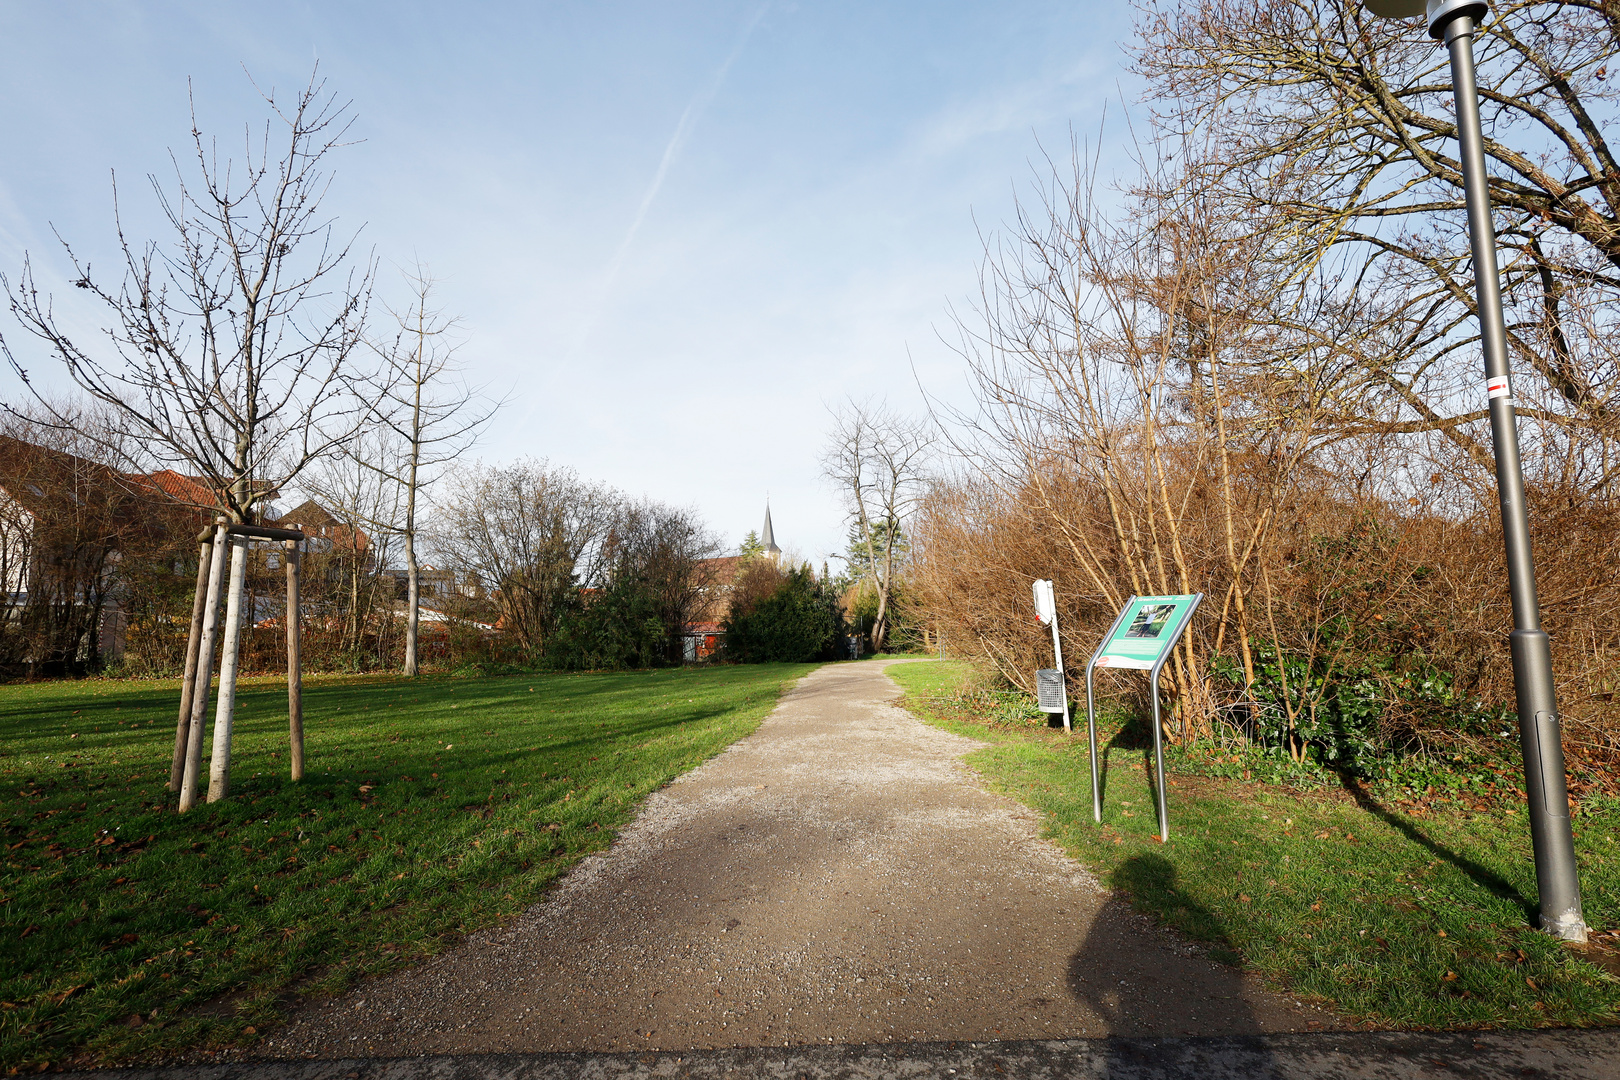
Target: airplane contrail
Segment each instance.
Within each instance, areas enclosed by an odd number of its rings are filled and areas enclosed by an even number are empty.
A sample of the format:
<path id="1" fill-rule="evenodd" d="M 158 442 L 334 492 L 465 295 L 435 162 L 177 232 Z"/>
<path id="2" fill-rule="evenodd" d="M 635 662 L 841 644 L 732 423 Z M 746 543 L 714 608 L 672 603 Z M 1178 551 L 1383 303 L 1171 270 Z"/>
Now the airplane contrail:
<path id="1" fill-rule="evenodd" d="M 730 69 L 741 54 L 751 36 L 770 7 L 768 1 L 759 7 L 745 25 L 732 49 L 707 82 L 693 97 L 684 110 L 666 147 L 656 171 L 623 238 L 617 248 L 600 285 L 590 315 L 582 327 L 574 344 L 573 353 L 577 354 L 594 328 L 631 247 L 670 170 L 702 113 L 716 96 Z"/>

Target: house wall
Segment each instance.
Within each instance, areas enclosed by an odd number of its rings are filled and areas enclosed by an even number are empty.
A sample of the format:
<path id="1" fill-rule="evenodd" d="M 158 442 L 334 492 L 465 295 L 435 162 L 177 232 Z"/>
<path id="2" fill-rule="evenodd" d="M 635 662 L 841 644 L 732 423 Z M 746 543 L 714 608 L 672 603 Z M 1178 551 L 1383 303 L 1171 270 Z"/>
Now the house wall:
<path id="1" fill-rule="evenodd" d="M 34 517 L 5 491 L 0 488 L 0 593 L 5 596 L 1 603 L 27 591 L 29 566 L 32 556 L 34 529 Z"/>

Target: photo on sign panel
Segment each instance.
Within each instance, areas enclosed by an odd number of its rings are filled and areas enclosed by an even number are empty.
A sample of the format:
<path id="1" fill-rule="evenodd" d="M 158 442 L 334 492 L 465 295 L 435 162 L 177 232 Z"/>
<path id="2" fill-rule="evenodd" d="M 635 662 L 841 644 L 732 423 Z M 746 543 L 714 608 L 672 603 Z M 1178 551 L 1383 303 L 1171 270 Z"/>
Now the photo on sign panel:
<path id="1" fill-rule="evenodd" d="M 1140 638 L 1157 638 L 1164 629 L 1175 609 L 1175 604 L 1145 605 L 1138 613 L 1126 633 L 1125 637 Z"/>

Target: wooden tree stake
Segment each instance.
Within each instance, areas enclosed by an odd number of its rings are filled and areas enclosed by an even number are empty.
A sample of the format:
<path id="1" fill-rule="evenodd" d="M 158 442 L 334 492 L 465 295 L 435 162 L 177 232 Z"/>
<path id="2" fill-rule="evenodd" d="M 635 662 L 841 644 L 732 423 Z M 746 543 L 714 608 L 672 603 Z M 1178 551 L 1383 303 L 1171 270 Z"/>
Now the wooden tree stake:
<path id="1" fill-rule="evenodd" d="M 168 791 L 178 792 L 183 781 L 193 692 L 201 634 L 202 619 L 208 588 L 212 535 L 210 531 L 200 539 L 199 560 L 193 610 L 190 624 Z"/>
<path id="2" fill-rule="evenodd" d="M 231 555 L 226 621 L 221 649 L 221 660 L 218 697 L 211 750 L 210 780 L 207 795 L 207 802 L 216 802 L 228 796 L 231 747 L 234 725 L 234 708 L 239 658 L 246 562 L 249 556 L 248 540 L 244 536 L 232 535 L 229 540 Z"/>
<path id="3" fill-rule="evenodd" d="M 286 553 L 287 602 L 286 619 L 288 665 L 288 695 L 291 777 L 292 781 L 300 781 L 304 774 L 304 747 L 301 702 L 300 614 L 299 577 L 300 553 L 297 541 L 287 540 L 282 542 Z"/>
<path id="4" fill-rule="evenodd" d="M 180 792 L 178 810 L 185 813 L 196 803 L 202 744 L 203 726 L 213 665 L 226 542 L 226 521 L 219 518 L 213 540 L 207 594 L 205 601 L 197 664 L 191 697 L 185 766 Z"/>

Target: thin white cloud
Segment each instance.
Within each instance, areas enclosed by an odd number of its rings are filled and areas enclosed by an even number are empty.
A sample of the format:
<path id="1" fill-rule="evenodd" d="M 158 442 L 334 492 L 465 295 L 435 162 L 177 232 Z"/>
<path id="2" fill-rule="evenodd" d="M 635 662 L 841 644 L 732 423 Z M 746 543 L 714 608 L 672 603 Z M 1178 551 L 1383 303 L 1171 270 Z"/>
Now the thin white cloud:
<path id="1" fill-rule="evenodd" d="M 732 49 L 707 82 L 694 96 L 683 111 L 652 179 L 623 238 L 610 261 L 593 302 L 574 342 L 573 354 L 577 355 L 596 326 L 631 248 L 672 167 L 688 140 L 699 118 L 717 95 L 729 71 L 740 56 L 753 33 L 771 6 L 768 0 L 757 8 L 741 30 Z"/>

